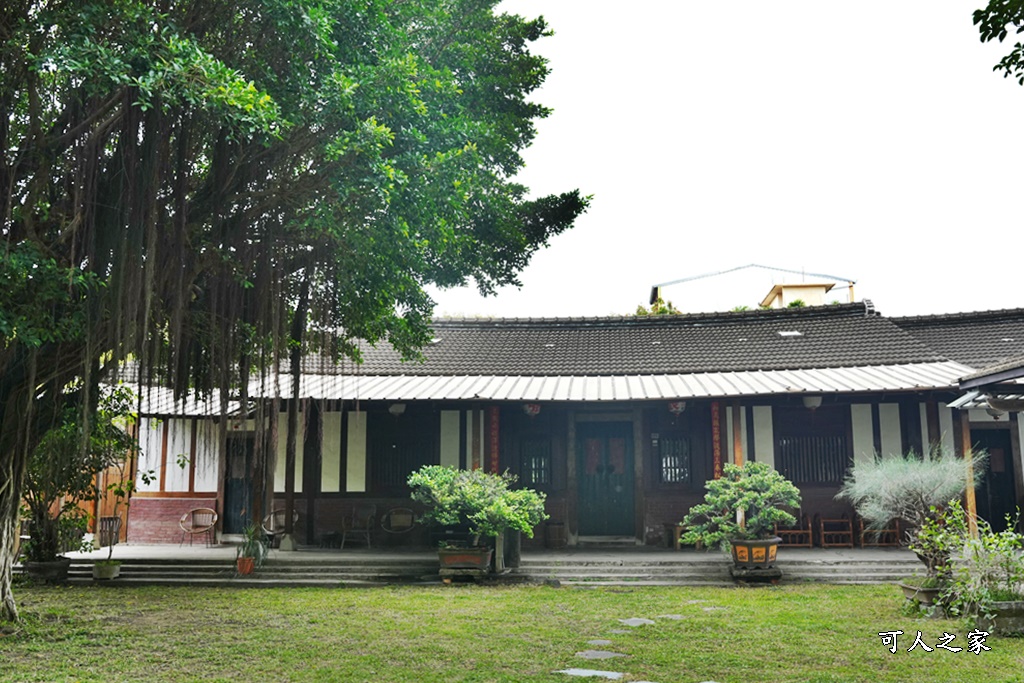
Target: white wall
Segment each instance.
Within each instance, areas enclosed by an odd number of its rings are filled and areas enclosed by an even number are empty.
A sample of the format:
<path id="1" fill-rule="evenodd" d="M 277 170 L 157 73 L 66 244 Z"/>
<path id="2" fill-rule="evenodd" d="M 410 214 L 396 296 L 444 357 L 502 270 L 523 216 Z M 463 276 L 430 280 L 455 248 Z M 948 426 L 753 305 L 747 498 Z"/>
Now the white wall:
<path id="1" fill-rule="evenodd" d="M 342 412 L 326 412 L 321 414 L 322 422 L 321 477 L 321 492 L 340 492 L 341 468 L 341 446 Z"/>
<path id="2" fill-rule="evenodd" d="M 346 478 L 346 492 L 366 492 L 366 462 L 367 458 L 366 443 L 366 435 L 367 415 L 366 411 L 349 411 L 348 416 L 347 451 Z"/>
<path id="3" fill-rule="evenodd" d="M 902 454 L 902 439 L 900 421 L 899 404 L 879 404 L 878 408 L 881 443 L 881 454 L 885 456 Z"/>
<path id="4" fill-rule="evenodd" d="M 875 455 L 872 413 L 872 408 L 870 404 L 851 404 L 851 424 L 853 441 L 854 459 L 855 463 L 871 462 Z"/>
<path id="5" fill-rule="evenodd" d="M 756 457 L 757 461 L 766 463 L 775 468 L 775 463 L 772 406 L 753 406 L 754 440 Z"/>
<path id="6" fill-rule="evenodd" d="M 141 476 L 137 477 L 136 490 L 142 492 L 160 491 L 160 481 L 163 474 L 160 470 L 162 450 L 163 421 L 158 419 L 144 417 L 139 420 L 139 452 L 137 466 L 137 472 L 142 473 L 152 471 L 154 479 L 148 484 L 144 483 Z"/>
<path id="7" fill-rule="evenodd" d="M 286 453 L 288 433 L 288 413 L 280 413 L 278 417 L 278 444 L 274 486 L 275 493 L 285 493 L 286 457 Z M 294 490 L 297 494 L 302 492 L 305 430 L 305 416 L 300 412 L 298 422 L 298 433 L 296 437 L 295 481 Z"/>
<path id="8" fill-rule="evenodd" d="M 942 449 L 950 453 L 955 452 L 955 445 L 953 421 L 953 410 L 941 404 L 938 408 L 939 414 L 939 423 L 941 434 L 940 441 Z"/>
<path id="9" fill-rule="evenodd" d="M 212 420 L 201 418 L 197 422 L 196 461 L 194 488 L 195 492 L 216 492 L 218 488 L 219 460 L 219 428 Z"/>
<path id="10" fill-rule="evenodd" d="M 440 414 L 440 466 L 459 468 L 460 463 L 460 411 L 454 410 L 442 410 Z"/>

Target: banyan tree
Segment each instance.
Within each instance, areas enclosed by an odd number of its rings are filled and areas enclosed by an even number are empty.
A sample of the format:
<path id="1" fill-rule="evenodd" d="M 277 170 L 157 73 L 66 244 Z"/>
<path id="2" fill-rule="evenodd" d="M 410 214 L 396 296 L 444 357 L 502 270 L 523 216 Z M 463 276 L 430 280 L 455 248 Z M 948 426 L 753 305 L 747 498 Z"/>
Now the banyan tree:
<path id="1" fill-rule="evenodd" d="M 432 303 L 423 285 L 456 286 L 473 280 L 484 292 L 513 282 L 534 251 L 572 223 L 587 203 L 576 191 L 532 200 L 512 179 L 546 109 L 526 98 L 548 74 L 544 59 L 530 53 L 531 43 L 546 34 L 545 22 L 494 13 L 494 0 L 251 0 L 6 0 L 0 7 L 0 213 L 0 620 L 17 618 L 10 582 L 22 478 L 28 458 L 41 437 L 70 406 L 87 426 L 102 385 L 119 377 L 172 388 L 178 397 L 195 394 L 229 397 L 256 413 L 278 410 L 277 398 L 248 399 L 247 380 L 298 370 L 300 354 L 314 350 L 329 357 L 358 356 L 355 340 L 390 343 L 411 358 L 428 338 Z"/>

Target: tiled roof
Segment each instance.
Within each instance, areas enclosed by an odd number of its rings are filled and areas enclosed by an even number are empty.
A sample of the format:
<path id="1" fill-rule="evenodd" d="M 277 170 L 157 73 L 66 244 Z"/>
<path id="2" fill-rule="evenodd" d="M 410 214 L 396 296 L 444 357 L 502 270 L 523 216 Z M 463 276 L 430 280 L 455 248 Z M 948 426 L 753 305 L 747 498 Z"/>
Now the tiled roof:
<path id="1" fill-rule="evenodd" d="M 364 349 L 364 363 L 357 368 L 348 362 L 336 368 L 310 358 L 304 370 L 318 374 L 446 376 L 549 376 L 654 375 L 895 365 L 939 362 L 946 359 L 884 317 L 868 313 L 862 303 L 818 307 L 709 314 L 635 317 L 543 319 L 442 319 L 434 322 L 435 342 L 424 349 L 425 362 L 403 362 L 388 345 Z"/>
<path id="2" fill-rule="evenodd" d="M 894 323 L 945 357 L 978 369 L 997 364 L 1009 358 L 1024 354 L 1024 309 L 1007 309 L 1000 310 L 928 316 L 888 318 Z"/>

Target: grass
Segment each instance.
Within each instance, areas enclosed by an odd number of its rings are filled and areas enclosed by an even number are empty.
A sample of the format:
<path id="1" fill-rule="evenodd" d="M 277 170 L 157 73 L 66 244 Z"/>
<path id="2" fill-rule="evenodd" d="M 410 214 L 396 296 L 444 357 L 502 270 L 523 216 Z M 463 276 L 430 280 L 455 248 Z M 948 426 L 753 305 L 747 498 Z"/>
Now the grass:
<path id="1" fill-rule="evenodd" d="M 95 587 L 20 587 L 17 593 L 24 622 L 0 631 L 0 681 L 441 681 L 585 681 L 552 672 L 572 666 L 626 672 L 624 680 L 669 683 L 709 681 L 871 681 L 1024 681 L 1024 639 L 988 637 L 989 652 L 907 651 L 920 629 L 927 645 L 934 646 L 945 631 L 956 635 L 953 646 L 967 646 L 967 628 L 963 623 L 904 614 L 898 590 L 891 586 L 790 585 L 777 588 L 695 588 L 407 587 L 372 589 L 222 589 Z M 603 662 L 587 662 L 574 655 L 598 637 L 614 641 L 607 648 L 630 656 Z M 890 653 L 877 633 L 903 630 L 896 654 Z M 657 623 L 629 630 L 618 619 L 647 616 Z M 667 614 L 681 615 L 682 619 L 657 618 Z"/>

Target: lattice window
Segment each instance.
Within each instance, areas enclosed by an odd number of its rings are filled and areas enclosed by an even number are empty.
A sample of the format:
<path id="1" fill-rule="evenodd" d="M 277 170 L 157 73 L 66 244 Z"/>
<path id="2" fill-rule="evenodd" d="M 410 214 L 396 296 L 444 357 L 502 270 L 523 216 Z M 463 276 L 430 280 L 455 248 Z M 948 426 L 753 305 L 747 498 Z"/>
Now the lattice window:
<path id="1" fill-rule="evenodd" d="M 529 487 L 548 486 L 551 481 L 551 446 L 550 439 L 540 438 L 524 439 L 521 445 L 521 464 L 520 479 L 523 485 Z"/>
<path id="2" fill-rule="evenodd" d="M 660 461 L 659 465 L 660 481 L 664 483 L 689 483 L 691 476 L 691 449 L 689 439 L 680 437 L 663 437 L 659 444 L 659 451 Z"/>
<path id="3" fill-rule="evenodd" d="M 797 484 L 816 484 L 837 485 L 842 483 L 852 462 L 852 453 L 848 431 L 848 408 L 843 406 L 823 406 L 813 411 L 803 408 L 778 408 L 774 409 L 776 441 L 776 467 L 785 477 Z"/>

